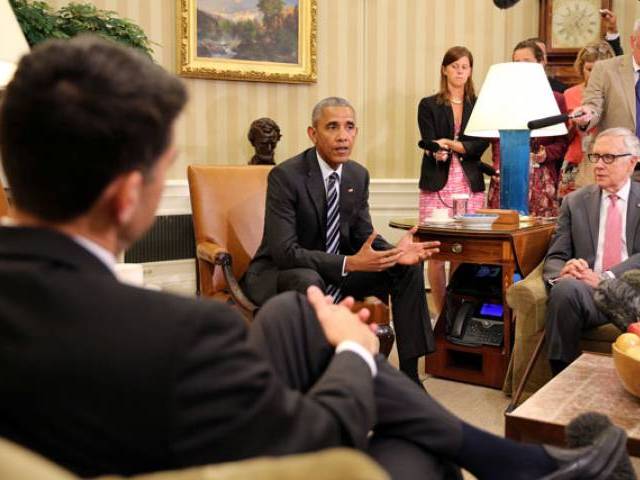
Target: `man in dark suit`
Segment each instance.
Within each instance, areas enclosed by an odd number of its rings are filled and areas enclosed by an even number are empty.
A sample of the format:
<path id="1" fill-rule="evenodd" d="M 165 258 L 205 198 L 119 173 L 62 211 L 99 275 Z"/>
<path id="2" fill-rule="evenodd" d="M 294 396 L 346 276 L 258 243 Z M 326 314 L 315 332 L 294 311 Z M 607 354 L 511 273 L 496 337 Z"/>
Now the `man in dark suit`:
<path id="1" fill-rule="evenodd" d="M 579 338 L 582 330 L 608 323 L 608 318 L 596 308 L 593 298 L 594 289 L 602 279 L 618 277 L 627 270 L 640 267 L 640 184 L 629 181 L 640 154 L 640 141 L 630 130 L 623 128 L 613 128 L 601 132 L 596 139 L 592 152 L 588 157 L 595 165 L 596 184 L 587 186 L 566 197 L 563 202 L 556 232 L 552 240 L 544 265 L 544 280 L 551 286 L 545 328 L 550 362 L 554 373 L 558 373 L 579 355 Z"/>
<path id="2" fill-rule="evenodd" d="M 120 284 L 112 273 L 116 255 L 137 240 L 152 223 L 166 175 L 176 155 L 172 132 L 174 121 L 187 99 L 182 84 L 146 58 L 101 39 L 83 37 L 38 45 L 21 62 L 0 107 L 0 148 L 15 207 L 0 232 L 0 435 L 27 446 L 86 478 L 104 474 L 130 474 L 248 458 L 260 455 L 281 455 L 341 445 L 366 450 L 396 478 L 441 478 L 443 460 L 460 464 L 480 478 L 537 478 L 553 471 L 553 479 L 594 478 L 613 467 L 626 439 L 620 428 L 605 428 L 592 447 L 574 452 L 511 442 L 480 431 L 455 418 L 377 355 L 377 338 L 365 323 L 367 312 L 351 313 L 352 298 L 333 306 L 315 286 L 308 291 L 308 299 L 291 291 L 265 304 L 249 330 L 240 314 L 222 303 L 192 300 Z"/>
<path id="3" fill-rule="evenodd" d="M 418 358 L 434 350 L 435 345 L 426 302 L 422 262 L 437 244 L 433 242 L 417 243 L 412 241 L 413 231 L 407 233 L 395 248 L 374 232 L 369 213 L 368 201 L 369 175 L 367 169 L 349 159 L 357 133 L 354 109 L 346 99 L 330 97 L 319 102 L 314 108 L 308 134 L 315 146 L 275 167 L 269 174 L 263 240 L 242 281 L 249 295 L 257 304 L 261 304 L 278 293 L 290 290 L 305 292 L 310 285 L 315 285 L 335 298 L 351 295 L 357 298 L 374 295 L 384 298 L 390 294 L 401 370 L 420 385 L 417 369 Z M 334 208 L 330 208 L 329 201 L 335 199 Z"/>

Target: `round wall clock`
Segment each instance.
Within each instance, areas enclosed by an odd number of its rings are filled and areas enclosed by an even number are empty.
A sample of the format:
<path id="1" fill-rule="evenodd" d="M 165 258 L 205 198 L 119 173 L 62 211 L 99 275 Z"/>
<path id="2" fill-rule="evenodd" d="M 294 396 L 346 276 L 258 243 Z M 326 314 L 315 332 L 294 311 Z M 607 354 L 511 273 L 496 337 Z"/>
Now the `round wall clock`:
<path id="1" fill-rule="evenodd" d="M 549 46 L 554 49 L 563 48 L 580 48 L 587 44 L 600 38 L 600 31 L 601 19 L 599 11 L 600 7 L 600 0 L 554 0 L 551 15 L 551 41 Z"/>
<path id="2" fill-rule="evenodd" d="M 600 9 L 612 9 L 612 0 L 540 0 L 540 10 L 539 37 L 545 42 L 547 50 L 547 70 L 549 74 L 569 85 L 581 81 L 573 67 L 574 61 L 579 50 L 589 43 L 604 38 L 605 29 L 600 14 Z"/>

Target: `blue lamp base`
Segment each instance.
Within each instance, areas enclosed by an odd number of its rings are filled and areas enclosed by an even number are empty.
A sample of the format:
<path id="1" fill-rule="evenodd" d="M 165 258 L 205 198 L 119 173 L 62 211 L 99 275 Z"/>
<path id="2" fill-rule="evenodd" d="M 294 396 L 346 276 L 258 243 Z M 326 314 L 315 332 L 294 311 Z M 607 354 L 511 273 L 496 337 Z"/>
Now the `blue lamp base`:
<path id="1" fill-rule="evenodd" d="M 528 215 L 529 193 L 530 130 L 500 130 L 500 207 L 504 209 L 513 209 L 524 215 Z"/>

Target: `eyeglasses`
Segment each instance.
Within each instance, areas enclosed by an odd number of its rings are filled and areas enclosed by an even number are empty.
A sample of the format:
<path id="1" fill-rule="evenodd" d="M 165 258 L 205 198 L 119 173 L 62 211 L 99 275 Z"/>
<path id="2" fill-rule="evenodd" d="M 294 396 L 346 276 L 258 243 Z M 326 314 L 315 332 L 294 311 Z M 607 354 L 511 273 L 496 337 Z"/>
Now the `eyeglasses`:
<path id="1" fill-rule="evenodd" d="M 611 164 L 617 159 L 623 157 L 632 155 L 631 153 L 613 154 L 603 154 L 591 153 L 587 155 L 590 162 L 596 164 L 600 159 L 606 164 Z"/>

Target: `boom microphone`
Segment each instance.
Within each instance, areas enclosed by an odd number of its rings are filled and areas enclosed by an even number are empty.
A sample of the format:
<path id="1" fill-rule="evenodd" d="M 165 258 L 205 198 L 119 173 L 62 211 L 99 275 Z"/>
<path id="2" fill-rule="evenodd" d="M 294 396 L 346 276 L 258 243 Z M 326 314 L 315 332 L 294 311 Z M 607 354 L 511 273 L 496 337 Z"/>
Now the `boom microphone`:
<path id="1" fill-rule="evenodd" d="M 560 123 L 566 122 L 567 120 L 577 118 L 585 114 L 583 112 L 579 112 L 576 114 L 564 114 L 541 118 L 527 122 L 527 127 L 531 130 L 543 128 Z"/>
<path id="2" fill-rule="evenodd" d="M 434 153 L 440 150 L 447 150 L 442 148 L 441 148 L 439 144 L 438 143 L 434 141 L 420 140 L 418 143 L 419 148 L 424 149 L 422 150 L 427 150 Z"/>
<path id="3" fill-rule="evenodd" d="M 511 7 L 515 5 L 519 0 L 493 0 L 493 2 L 498 8 L 502 9 L 506 9 Z"/>

